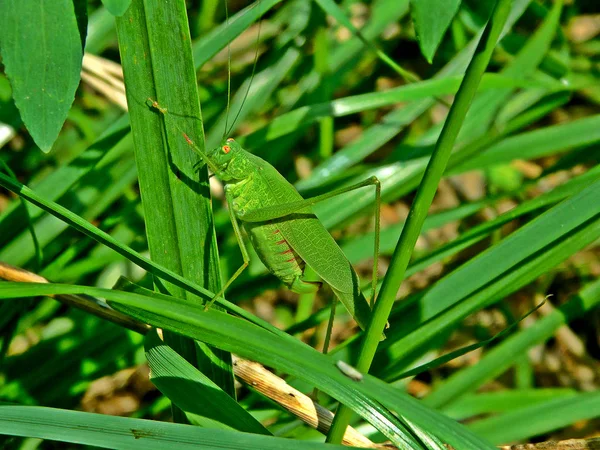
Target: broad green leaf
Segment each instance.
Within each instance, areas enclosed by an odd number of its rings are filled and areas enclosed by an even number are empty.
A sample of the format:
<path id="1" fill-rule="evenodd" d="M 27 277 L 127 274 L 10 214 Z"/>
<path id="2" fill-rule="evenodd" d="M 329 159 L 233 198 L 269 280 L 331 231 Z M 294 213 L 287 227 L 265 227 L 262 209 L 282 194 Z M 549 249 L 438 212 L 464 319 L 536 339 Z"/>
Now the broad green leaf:
<path id="1" fill-rule="evenodd" d="M 425 430 L 435 430 L 435 434 L 445 443 L 469 450 L 480 450 L 493 447 L 469 432 L 461 425 L 434 411 L 423 406 L 421 402 L 401 392 L 396 388 L 366 374 L 360 383 L 348 377 L 339 370 L 331 356 L 325 355 L 296 340 L 283 339 L 246 321 L 216 310 L 203 311 L 203 306 L 172 298 L 168 300 L 163 297 L 150 297 L 133 293 L 82 286 L 32 283 L 0 283 L 0 299 L 11 299 L 35 295 L 48 295 L 61 293 L 90 295 L 106 298 L 113 307 L 154 326 L 171 330 L 218 347 L 307 381 L 352 408 L 394 442 L 406 445 L 404 428 L 390 411 L 394 411 Z"/>
<path id="2" fill-rule="evenodd" d="M 25 2 L 18 0 L 5 0 L 0 5 L 0 45 L 4 65 L 13 89 L 13 95 L 21 116 L 37 145 L 45 152 L 49 152 L 61 129 L 74 99 L 75 91 L 79 83 L 83 49 L 74 2 L 70 0 L 46 0 L 39 2 Z"/>
<path id="3" fill-rule="evenodd" d="M 411 0 L 411 13 L 414 23 L 421 51 L 430 64 L 434 55 L 446 31 L 459 8 L 461 0 Z"/>

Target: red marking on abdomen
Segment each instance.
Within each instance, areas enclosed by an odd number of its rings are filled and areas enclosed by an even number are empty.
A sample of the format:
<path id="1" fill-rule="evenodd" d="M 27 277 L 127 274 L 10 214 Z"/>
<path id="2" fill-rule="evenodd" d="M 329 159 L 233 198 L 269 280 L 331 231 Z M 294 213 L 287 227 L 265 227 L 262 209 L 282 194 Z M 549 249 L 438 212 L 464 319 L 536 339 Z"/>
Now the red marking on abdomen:
<path id="1" fill-rule="evenodd" d="M 282 254 L 287 254 L 292 252 L 294 251 L 290 248 L 282 252 L 280 253 Z"/>
<path id="2" fill-rule="evenodd" d="M 296 258 L 294 257 L 290 259 L 285 261 L 286 262 L 295 262 L 296 260 Z"/>
<path id="3" fill-rule="evenodd" d="M 286 243 L 286 240 L 284 239 L 282 240 L 277 242 L 276 245 L 280 245 Z"/>
<path id="4" fill-rule="evenodd" d="M 278 229 L 274 231 L 273 234 L 281 233 L 280 232 L 280 230 Z"/>

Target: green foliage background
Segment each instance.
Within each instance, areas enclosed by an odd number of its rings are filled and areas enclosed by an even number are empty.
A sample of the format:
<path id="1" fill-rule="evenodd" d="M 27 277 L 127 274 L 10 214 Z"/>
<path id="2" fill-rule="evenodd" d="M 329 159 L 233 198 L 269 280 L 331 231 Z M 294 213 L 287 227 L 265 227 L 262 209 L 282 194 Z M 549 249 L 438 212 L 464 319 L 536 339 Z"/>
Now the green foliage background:
<path id="1" fill-rule="evenodd" d="M 388 440 L 400 448 L 489 448 L 501 444 L 593 435 L 599 431 L 598 344 L 600 189 L 598 162 L 600 136 L 599 31 L 588 18 L 598 12 L 587 2 L 501 0 L 510 13 L 489 63 L 475 49 L 496 2 L 425 0 L 332 1 L 328 0 L 263 0 L 253 3 L 203 1 L 201 5 L 147 0 L 84 3 L 56 0 L 43 10 L 27 1 L 8 0 L 0 4 L 0 132 L 1 152 L 0 255 L 1 268 L 0 301 L 0 432 L 5 448 L 52 448 L 51 440 L 107 448 L 267 448 L 324 446 L 323 436 L 250 388 L 235 389 L 231 353 L 263 363 L 304 393 L 319 388 L 318 402 L 335 411 L 338 400 L 355 412 L 351 423 L 376 443 Z M 363 337 L 342 307 L 337 308 L 333 353 L 320 354 L 331 294 L 325 289 L 316 296 L 291 296 L 256 258 L 213 310 L 204 313 L 202 306 L 241 263 L 219 184 L 214 185 L 177 129 L 183 129 L 200 148 L 217 146 L 227 125 L 245 148 L 270 162 L 307 198 L 377 175 L 385 202 L 380 261 L 392 312 L 382 312 L 387 338 L 375 348 L 370 373 L 360 383 L 343 375 L 334 363 L 340 359 L 363 368 L 371 365 L 358 358 Z M 316 205 L 313 209 L 363 276 L 368 291 L 373 242 L 373 192 L 364 189 Z M 105 396 L 94 396 L 95 380 L 149 362 L 158 391 L 134 392 L 113 386 Z M 559 356 L 591 377 L 554 374 L 530 352 L 539 345 L 548 358 Z M 14 266 L 50 279 L 46 284 L 18 282 Z M 487 68 L 480 82 L 462 78 L 467 66 Z M 125 92 L 116 66 L 84 55 L 83 51 L 122 64 Z M 465 118 L 453 108 L 443 133 L 450 103 L 470 106 Z M 163 342 L 140 323 L 166 329 Z M 134 406 L 102 409 L 125 396 Z M 571 341 L 556 334 L 563 325 L 571 326 Z M 403 238 L 404 216 L 398 212 L 413 205 Z M 430 159 L 440 173 L 423 177 Z M 518 323 L 548 295 L 547 305 Z M 154 99 L 167 110 L 167 119 L 151 106 Z M 454 226 L 451 240 L 434 232 Z M 476 194 L 465 188 L 472 176 L 477 178 Z M 450 191 L 457 201 L 445 203 L 440 199 Z M 408 394 L 425 385 L 418 401 Z M 231 74 L 231 105 L 227 106 L 229 70 Z M 92 410 L 131 416 L 95 415 Z M 428 199 L 439 190 L 432 209 Z M 500 325 L 484 320 L 500 316 Z"/>

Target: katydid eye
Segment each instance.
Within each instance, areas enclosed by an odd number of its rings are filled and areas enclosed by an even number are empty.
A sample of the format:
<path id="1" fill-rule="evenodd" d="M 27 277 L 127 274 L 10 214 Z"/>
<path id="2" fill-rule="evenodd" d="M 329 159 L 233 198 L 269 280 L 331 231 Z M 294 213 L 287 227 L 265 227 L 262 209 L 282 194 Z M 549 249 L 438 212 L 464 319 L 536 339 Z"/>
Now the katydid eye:
<path id="1" fill-rule="evenodd" d="M 234 139 L 233 138 L 229 138 L 225 141 L 230 142 L 234 142 Z"/>
<path id="2" fill-rule="evenodd" d="M 222 147 L 223 152 L 226 154 L 230 153 L 231 147 L 226 145 Z"/>

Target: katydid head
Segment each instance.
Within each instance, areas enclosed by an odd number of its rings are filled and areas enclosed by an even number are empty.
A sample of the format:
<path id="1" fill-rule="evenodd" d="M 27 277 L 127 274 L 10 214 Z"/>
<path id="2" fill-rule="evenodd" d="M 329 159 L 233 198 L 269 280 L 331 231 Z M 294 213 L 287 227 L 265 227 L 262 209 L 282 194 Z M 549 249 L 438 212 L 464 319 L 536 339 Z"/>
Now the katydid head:
<path id="1" fill-rule="evenodd" d="M 246 178 L 249 174 L 246 168 L 245 159 L 243 155 L 245 152 L 239 143 L 232 138 L 228 138 L 223 140 L 220 146 L 207 153 L 207 157 L 216 168 L 215 174 L 223 181 L 241 180 Z"/>

